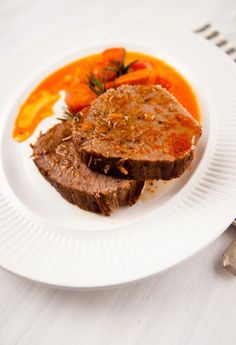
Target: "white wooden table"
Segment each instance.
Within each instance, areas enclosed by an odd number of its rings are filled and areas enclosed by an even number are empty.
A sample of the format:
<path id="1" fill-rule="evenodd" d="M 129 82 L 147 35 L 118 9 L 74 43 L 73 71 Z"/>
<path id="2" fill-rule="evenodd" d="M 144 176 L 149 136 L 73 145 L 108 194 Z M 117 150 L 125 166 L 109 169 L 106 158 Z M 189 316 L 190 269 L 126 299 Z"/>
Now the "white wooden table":
<path id="1" fill-rule="evenodd" d="M 1 270 L 0 271 L 0 345 L 76 345 L 80 344 L 113 345 L 136 345 L 140 344 L 177 345 L 236 345 L 236 277 L 230 275 L 222 269 L 219 260 L 223 251 L 236 236 L 236 229 L 230 228 L 219 239 L 187 262 L 181 264 L 157 277 L 136 284 L 132 286 L 93 292 L 69 292 L 41 286 Z M 106 1 L 80 0 L 39 0 L 0 0 L 0 64 L 5 62 L 17 51 L 39 39 L 64 27 L 84 24 L 112 18 L 119 19 L 143 18 L 145 26 L 145 20 L 153 19 L 158 20 L 159 16 L 165 16 L 170 26 L 172 17 L 177 18 L 191 29 L 205 23 L 208 19 L 224 34 L 236 43 L 236 0 L 176 0 L 147 0 L 143 1 L 133 0 Z"/>

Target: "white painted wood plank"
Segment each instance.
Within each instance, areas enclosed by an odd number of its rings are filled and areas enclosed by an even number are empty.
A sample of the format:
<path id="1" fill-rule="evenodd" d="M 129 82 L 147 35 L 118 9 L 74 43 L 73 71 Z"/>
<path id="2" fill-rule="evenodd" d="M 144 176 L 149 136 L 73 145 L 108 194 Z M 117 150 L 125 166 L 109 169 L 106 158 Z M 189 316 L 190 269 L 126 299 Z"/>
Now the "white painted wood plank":
<path id="1" fill-rule="evenodd" d="M 236 321 L 236 278 L 219 268 L 218 258 L 225 248 L 235 237 L 235 229 L 226 233 L 209 247 L 190 260 L 153 279 L 138 283 L 132 286 L 103 291 L 89 292 L 72 292 L 52 289 L 32 283 L 20 278 L 11 280 L 11 274 L 1 271 L 1 278 L 0 291 L 8 290 L 9 294 L 1 300 L 0 333 L 0 343 L 5 345 L 12 344 L 75 344 L 80 343 L 87 344 L 154 344 L 157 339 L 159 344 L 182 344 L 183 339 L 188 344 L 215 344 L 235 344 L 236 330 L 234 326 Z"/>

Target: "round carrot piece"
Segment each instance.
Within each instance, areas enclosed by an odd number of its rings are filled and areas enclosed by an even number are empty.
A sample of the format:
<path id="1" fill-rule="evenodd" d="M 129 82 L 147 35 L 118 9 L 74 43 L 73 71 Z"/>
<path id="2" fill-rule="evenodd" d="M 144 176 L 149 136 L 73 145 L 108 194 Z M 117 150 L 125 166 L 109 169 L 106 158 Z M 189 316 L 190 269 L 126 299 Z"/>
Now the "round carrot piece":
<path id="1" fill-rule="evenodd" d="M 86 84 L 82 83 L 81 83 L 76 86 L 76 87 L 72 89 L 67 91 L 65 98 L 65 102 L 69 110 L 73 113 L 75 113 L 81 110 L 85 107 L 89 105 L 97 96 L 96 95 Z"/>

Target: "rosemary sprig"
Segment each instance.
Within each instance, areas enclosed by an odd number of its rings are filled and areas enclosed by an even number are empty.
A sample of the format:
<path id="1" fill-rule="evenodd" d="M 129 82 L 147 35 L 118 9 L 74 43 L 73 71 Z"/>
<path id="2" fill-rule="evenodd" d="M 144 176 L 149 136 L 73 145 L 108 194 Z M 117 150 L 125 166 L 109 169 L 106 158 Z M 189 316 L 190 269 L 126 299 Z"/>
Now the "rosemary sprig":
<path id="1" fill-rule="evenodd" d="M 103 76 L 102 76 L 99 78 L 95 76 L 95 75 L 91 73 L 88 77 L 87 85 L 88 85 L 91 90 L 99 96 L 100 95 L 106 91 L 106 81 L 103 81 Z M 102 73 L 103 75 L 103 70 Z"/>
<path id="2" fill-rule="evenodd" d="M 64 107 L 63 108 L 63 112 L 62 116 L 57 118 L 57 120 L 61 121 L 65 121 L 75 119 L 77 122 L 78 118 L 79 120 L 80 112 L 75 113 L 77 114 L 72 114 L 69 110 L 68 108 Z"/>
<path id="3" fill-rule="evenodd" d="M 127 73 L 129 68 L 134 64 L 139 61 L 137 60 L 135 60 L 131 62 L 127 65 L 125 66 L 123 66 L 123 74 L 126 74 Z"/>
<path id="4" fill-rule="evenodd" d="M 112 60 L 111 63 L 114 66 L 109 66 L 104 69 L 112 71 L 116 73 L 116 77 L 118 77 L 127 73 L 128 73 L 129 68 L 135 63 L 139 60 L 135 60 L 131 62 L 127 65 L 125 65 L 125 53 L 122 61 Z"/>
<path id="5" fill-rule="evenodd" d="M 93 92 L 99 96 L 100 95 L 105 92 L 106 92 L 106 85 L 108 77 L 109 72 L 114 72 L 115 76 L 113 82 L 115 87 L 115 79 L 121 76 L 122 75 L 126 74 L 131 66 L 139 60 L 135 60 L 131 62 L 127 65 L 125 65 L 125 53 L 122 60 L 123 61 L 114 60 L 110 61 L 110 65 L 103 68 L 101 72 L 101 76 L 99 77 L 96 76 L 92 73 L 89 74 L 86 82 L 89 87 Z"/>

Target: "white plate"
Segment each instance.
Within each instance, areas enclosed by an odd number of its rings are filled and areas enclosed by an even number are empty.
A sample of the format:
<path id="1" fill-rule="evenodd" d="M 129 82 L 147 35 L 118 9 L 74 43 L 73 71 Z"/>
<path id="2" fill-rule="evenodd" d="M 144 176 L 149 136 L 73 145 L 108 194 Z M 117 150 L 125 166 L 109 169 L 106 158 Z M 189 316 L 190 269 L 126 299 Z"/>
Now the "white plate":
<path id="1" fill-rule="evenodd" d="M 110 286 L 130 282 L 155 274 L 181 261 L 205 246 L 223 232 L 235 216 L 236 192 L 236 98 L 236 69 L 234 64 L 218 49 L 198 36 L 175 27 L 171 29 L 159 23 L 109 23 L 77 29 L 45 39 L 27 50 L 20 53 L 6 66 L 1 68 L 0 91 L 1 106 L 0 143 L 1 156 L 0 169 L 1 186 L 0 193 L 0 265 L 8 270 L 37 281 L 58 286 L 74 288 L 89 288 Z M 104 217 L 86 212 L 66 202 L 41 176 L 30 159 L 29 142 L 33 142 L 40 129 L 45 129 L 55 122 L 55 118 L 49 118 L 44 121 L 30 140 L 19 145 L 11 139 L 11 132 L 18 107 L 32 88 L 51 71 L 79 57 L 101 50 L 106 46 L 123 45 L 129 49 L 149 53 L 168 62 L 184 75 L 192 85 L 198 95 L 203 121 L 203 136 L 198 147 L 196 159 L 191 170 L 179 179 L 165 185 L 160 183 L 160 190 L 154 197 L 139 201 L 134 207 L 121 209 L 110 217 Z"/>

